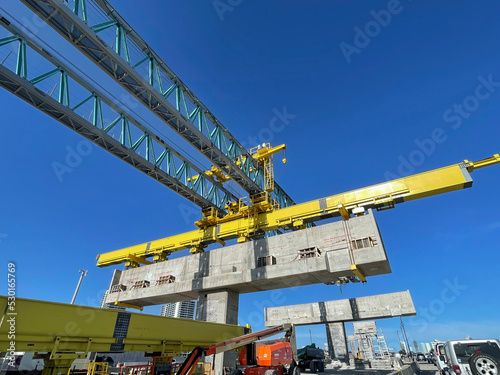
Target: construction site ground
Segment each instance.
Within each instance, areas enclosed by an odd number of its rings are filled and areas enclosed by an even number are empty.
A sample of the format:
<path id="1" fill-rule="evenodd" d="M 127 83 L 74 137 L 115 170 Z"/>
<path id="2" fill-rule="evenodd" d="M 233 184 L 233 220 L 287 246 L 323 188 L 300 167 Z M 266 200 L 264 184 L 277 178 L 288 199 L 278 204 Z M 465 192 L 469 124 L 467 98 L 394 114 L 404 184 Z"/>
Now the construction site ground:
<path id="1" fill-rule="evenodd" d="M 399 371 L 392 369 L 388 370 L 366 369 L 356 369 L 347 367 L 346 369 L 345 367 L 330 369 L 325 369 L 325 371 L 320 373 L 312 373 L 309 371 L 300 372 L 305 375 L 317 374 L 319 375 L 324 374 L 351 375 L 385 375 L 394 374 L 410 375 L 414 374 L 417 375 L 438 375 L 439 372 L 437 368 L 434 364 L 422 363 L 416 362 L 418 370 L 417 372 L 410 370 L 409 368 L 412 362 L 405 359 L 404 363 L 404 367 Z"/>

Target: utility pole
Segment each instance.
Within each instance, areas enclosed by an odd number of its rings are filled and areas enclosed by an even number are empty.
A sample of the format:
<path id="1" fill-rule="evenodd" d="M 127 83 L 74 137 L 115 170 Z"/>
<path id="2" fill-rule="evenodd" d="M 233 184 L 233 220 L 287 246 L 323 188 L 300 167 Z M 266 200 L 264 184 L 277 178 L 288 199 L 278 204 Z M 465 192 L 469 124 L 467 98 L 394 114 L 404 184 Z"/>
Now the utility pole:
<path id="1" fill-rule="evenodd" d="M 407 353 L 412 359 L 413 357 L 411 353 L 411 348 L 409 344 L 408 337 L 407 339 L 406 331 L 404 325 L 404 323 L 401 316 L 400 315 L 401 329 L 403 337 L 404 338 L 406 342 L 407 348 L 408 353 Z"/>
<path id="2" fill-rule="evenodd" d="M 79 270 L 80 276 L 80 277 L 76 288 L 72 299 L 71 302 L 71 304 L 74 304 L 75 300 L 81 284 L 83 277 L 85 277 L 89 271 L 81 269 Z"/>

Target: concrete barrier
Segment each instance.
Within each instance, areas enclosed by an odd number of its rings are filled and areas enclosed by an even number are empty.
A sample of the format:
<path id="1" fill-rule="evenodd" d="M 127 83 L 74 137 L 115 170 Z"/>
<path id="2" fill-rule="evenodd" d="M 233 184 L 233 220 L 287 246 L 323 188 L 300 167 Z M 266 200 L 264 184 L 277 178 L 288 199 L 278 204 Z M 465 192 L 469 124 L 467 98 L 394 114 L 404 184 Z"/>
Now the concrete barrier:
<path id="1" fill-rule="evenodd" d="M 412 363 L 408 365 L 404 365 L 401 369 L 402 370 L 395 371 L 389 374 L 390 375 L 418 375 L 420 370 L 419 369 L 418 365 L 416 362 L 412 362 Z"/>

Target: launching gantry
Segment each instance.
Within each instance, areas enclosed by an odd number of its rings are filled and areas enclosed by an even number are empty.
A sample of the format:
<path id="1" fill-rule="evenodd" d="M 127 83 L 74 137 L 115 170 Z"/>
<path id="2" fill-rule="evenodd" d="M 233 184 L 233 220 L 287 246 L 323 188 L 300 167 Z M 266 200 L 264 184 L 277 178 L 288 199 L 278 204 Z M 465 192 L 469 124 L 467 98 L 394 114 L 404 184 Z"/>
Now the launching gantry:
<path id="1" fill-rule="evenodd" d="M 102 254 L 97 257 L 99 267 L 103 267 L 123 263 L 128 267 L 135 267 L 144 264 L 166 260 L 172 252 L 187 249 L 194 253 L 202 252 L 207 245 L 217 242 L 225 246 L 225 241 L 233 239 L 243 242 L 263 236 L 266 232 L 274 230 L 292 230 L 303 229 L 306 224 L 329 218 L 341 216 L 346 221 L 353 215 L 361 215 L 368 209 L 383 210 L 393 208 L 396 204 L 471 187 L 473 182 L 470 173 L 477 169 L 500 163 L 500 154 L 475 162 L 468 161 L 410 176 L 304 203 L 278 209 L 269 198 L 268 192 L 264 192 L 250 196 L 249 203 L 243 199 L 229 205 L 228 214 L 220 219 L 212 209 L 202 210 L 204 217 L 194 224 L 200 229 L 189 232 Z"/>
<path id="2" fill-rule="evenodd" d="M 273 154 L 284 149 L 284 145 L 273 148 L 267 144 L 250 153 L 165 63 L 160 57 L 106 0 L 90 1 L 101 13 L 95 20 L 82 1 L 74 2 L 72 10 L 65 2 L 54 0 L 20 0 L 30 9 L 106 73 L 111 78 L 205 157 L 214 166 L 206 173 L 167 142 L 151 127 L 136 118 L 93 82 L 60 59 L 56 50 L 48 51 L 40 42 L 39 38 L 0 15 L 0 27 L 8 31 L 8 36 L 0 39 L 0 47 L 9 45 L 8 58 L 15 60 L 14 68 L 9 64 L 0 64 L 0 86 L 17 96 L 76 132 L 202 208 L 202 218 L 196 222 L 197 230 L 99 255 L 97 264 L 101 267 L 122 263 L 129 267 L 163 261 L 174 251 L 188 249 L 193 253 L 203 252 L 207 245 L 217 242 L 224 246 L 227 240 L 236 239 L 241 243 L 258 238 L 271 231 L 299 230 L 320 220 L 340 216 L 346 220 L 353 215 L 362 215 L 367 208 L 381 210 L 391 208 L 398 203 L 470 187 L 472 183 L 469 173 L 478 168 L 498 163 L 500 159 L 498 155 L 475 163 L 467 161 L 455 165 L 296 205 L 293 201 L 274 180 L 272 161 Z M 46 94 L 40 85 L 53 78 L 59 78 L 58 93 Z M 222 185 L 229 179 L 238 184 L 248 197 L 236 196 Z M 43 60 L 48 69 L 40 72 L 28 70 L 35 54 L 35 64 Z M 117 31 L 113 43 L 108 43 L 98 34 L 106 30 Z M 102 113 L 110 113 L 111 121 Z"/>

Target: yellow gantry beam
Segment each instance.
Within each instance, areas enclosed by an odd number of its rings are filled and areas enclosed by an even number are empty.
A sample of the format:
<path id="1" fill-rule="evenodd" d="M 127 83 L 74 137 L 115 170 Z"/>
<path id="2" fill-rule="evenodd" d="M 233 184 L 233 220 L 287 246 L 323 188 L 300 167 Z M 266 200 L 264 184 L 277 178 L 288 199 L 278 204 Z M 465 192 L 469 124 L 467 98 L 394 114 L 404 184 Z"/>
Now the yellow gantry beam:
<path id="1" fill-rule="evenodd" d="M 194 252 L 199 251 L 209 244 L 236 238 L 247 239 L 272 230 L 301 228 L 306 223 L 338 216 L 348 219 L 353 212 L 369 208 L 383 209 L 392 207 L 396 204 L 404 202 L 462 189 L 472 186 L 472 180 L 469 173 L 478 168 L 500 163 L 500 157 L 497 153 L 493 157 L 476 162 L 465 162 L 367 187 L 288 207 L 244 216 L 236 215 L 234 221 L 223 218 L 213 224 L 197 230 L 106 253 L 98 255 L 97 266 L 102 267 L 127 262 L 133 257 L 145 258 L 155 256 L 154 260 L 166 260 L 165 254 L 184 249 L 190 249 Z"/>
<path id="2" fill-rule="evenodd" d="M 136 351 L 166 353 L 175 353 L 192 350 L 196 346 L 206 346 L 235 337 L 241 336 L 247 333 L 248 329 L 240 326 L 164 317 L 106 309 L 17 298 L 7 306 L 8 298 L 0 295 L 0 313 L 3 312 L 0 328 L 0 347 L 4 350 L 14 347 L 13 351 L 49 353 L 52 360 L 67 358 L 82 358 L 89 352 L 121 352 Z"/>

